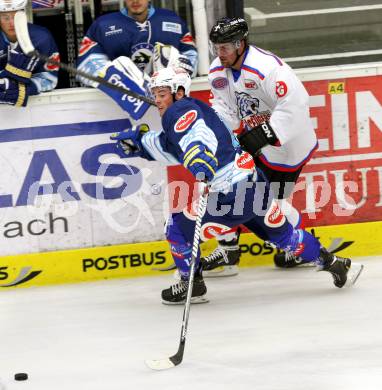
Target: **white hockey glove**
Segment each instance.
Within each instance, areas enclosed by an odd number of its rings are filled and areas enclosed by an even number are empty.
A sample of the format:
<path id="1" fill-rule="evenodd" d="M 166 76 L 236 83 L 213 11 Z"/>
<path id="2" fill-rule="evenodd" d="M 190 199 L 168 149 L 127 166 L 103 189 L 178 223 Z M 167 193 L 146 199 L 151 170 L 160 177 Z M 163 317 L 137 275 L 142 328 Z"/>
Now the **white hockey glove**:
<path id="1" fill-rule="evenodd" d="M 135 92 L 140 95 L 145 96 L 149 96 L 149 92 L 147 87 L 148 83 L 143 74 L 136 66 L 130 58 L 122 56 L 109 63 L 103 69 L 100 73 L 100 76 L 111 83 L 118 85 Z M 134 98 L 123 93 L 109 88 L 105 85 L 99 83 L 98 88 L 109 96 L 125 111 L 135 120 L 140 120 L 144 115 L 150 106 L 149 104 L 139 99 Z"/>
<path id="2" fill-rule="evenodd" d="M 192 64 L 188 57 L 185 55 L 180 54 L 178 58 L 177 68 L 178 67 L 185 69 L 188 72 L 191 77 L 193 74 L 194 69 Z"/>
<path id="3" fill-rule="evenodd" d="M 164 68 L 169 67 L 175 67 L 179 66 L 178 60 L 180 55 L 178 49 L 170 45 L 165 45 L 159 42 L 156 42 L 154 47 L 153 56 L 153 71 L 156 72 Z"/>

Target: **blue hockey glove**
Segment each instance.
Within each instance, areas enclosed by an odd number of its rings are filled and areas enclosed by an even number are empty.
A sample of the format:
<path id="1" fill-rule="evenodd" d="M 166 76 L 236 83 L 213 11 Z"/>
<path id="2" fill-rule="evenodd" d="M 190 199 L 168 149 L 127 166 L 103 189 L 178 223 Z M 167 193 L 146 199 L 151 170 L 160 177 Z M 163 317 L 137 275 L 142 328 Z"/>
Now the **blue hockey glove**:
<path id="1" fill-rule="evenodd" d="M 187 148 L 183 155 L 183 163 L 184 167 L 190 171 L 198 180 L 204 180 L 211 181 L 215 175 L 218 164 L 218 161 L 211 151 L 208 148 L 201 144 L 191 143 Z"/>
<path id="2" fill-rule="evenodd" d="M 38 61 L 39 61 L 37 57 L 30 57 L 26 55 L 15 50 L 9 50 L 8 55 L 8 61 L 2 74 L 2 76 L 7 77 L 22 83 L 29 83 L 32 76 L 33 71 L 37 65 Z"/>
<path id="3" fill-rule="evenodd" d="M 100 72 L 100 77 L 102 77 L 113 84 L 115 84 L 135 92 L 140 95 L 147 96 L 148 94 L 146 88 L 147 82 L 145 82 L 143 74 L 129 58 L 121 56 L 110 63 Z M 98 88 L 108 95 L 125 111 L 135 120 L 140 120 L 144 115 L 150 106 L 149 104 L 141 100 L 132 97 L 115 90 L 111 89 L 99 83 Z"/>
<path id="4" fill-rule="evenodd" d="M 177 60 L 178 62 L 177 66 L 178 65 L 181 68 L 185 69 L 189 74 L 191 76 L 193 75 L 194 69 L 194 68 L 191 62 L 187 56 L 180 54 Z"/>
<path id="5" fill-rule="evenodd" d="M 0 104 L 7 104 L 17 106 L 17 107 L 26 106 L 28 98 L 27 88 L 26 88 L 25 84 L 21 83 L 9 78 L 0 78 Z"/>
<path id="6" fill-rule="evenodd" d="M 144 149 L 141 143 L 141 139 L 144 133 L 148 132 L 150 127 L 146 124 L 140 124 L 142 125 L 135 126 L 131 128 L 126 129 L 121 132 L 112 134 L 110 137 L 111 140 L 117 141 L 117 147 L 122 150 L 126 157 L 142 157 Z"/>

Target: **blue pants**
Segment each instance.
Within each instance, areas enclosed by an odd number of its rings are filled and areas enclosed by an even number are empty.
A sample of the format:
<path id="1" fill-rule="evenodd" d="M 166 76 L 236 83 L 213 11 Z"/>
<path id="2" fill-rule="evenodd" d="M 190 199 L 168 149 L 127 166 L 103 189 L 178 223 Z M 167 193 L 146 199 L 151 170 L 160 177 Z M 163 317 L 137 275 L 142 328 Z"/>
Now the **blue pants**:
<path id="1" fill-rule="evenodd" d="M 201 239 L 205 241 L 233 227 L 243 224 L 260 238 L 273 244 L 278 248 L 291 252 L 300 257 L 306 262 L 310 262 L 319 258 L 320 243 L 316 238 L 306 231 L 299 229 L 294 229 L 282 213 L 277 203 L 273 201 L 273 196 L 270 190 L 269 184 L 263 177 L 262 173 L 258 170 L 257 181 L 243 181 L 233 185 L 232 191 L 227 194 L 212 192 L 209 196 L 207 210 L 202 220 Z M 191 258 L 191 250 L 195 226 L 195 218 L 186 212 L 171 213 L 166 230 L 166 237 L 169 242 L 174 261 L 182 277 L 188 277 Z M 196 270 L 199 267 L 199 255 L 196 264 Z"/>

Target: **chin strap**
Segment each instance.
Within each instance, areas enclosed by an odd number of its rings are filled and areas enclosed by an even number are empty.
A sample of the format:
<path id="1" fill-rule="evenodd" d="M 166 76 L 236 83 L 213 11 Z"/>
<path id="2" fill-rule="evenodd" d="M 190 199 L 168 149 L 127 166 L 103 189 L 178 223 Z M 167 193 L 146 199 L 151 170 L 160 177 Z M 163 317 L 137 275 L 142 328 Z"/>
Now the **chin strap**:
<path id="1" fill-rule="evenodd" d="M 230 67 L 236 66 L 235 65 L 239 59 L 245 52 L 248 46 L 247 47 L 247 43 L 244 48 L 242 53 L 240 54 L 238 54 L 238 48 L 236 51 L 236 55 L 237 55 L 235 60 L 233 64 Z"/>

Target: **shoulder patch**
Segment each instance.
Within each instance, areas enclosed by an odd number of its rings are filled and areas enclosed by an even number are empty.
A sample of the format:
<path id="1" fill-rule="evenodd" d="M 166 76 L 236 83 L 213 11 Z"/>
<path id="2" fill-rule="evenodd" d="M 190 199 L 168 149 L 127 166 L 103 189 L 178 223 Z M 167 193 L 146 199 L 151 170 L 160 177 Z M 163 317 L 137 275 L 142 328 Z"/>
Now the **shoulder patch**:
<path id="1" fill-rule="evenodd" d="M 197 117 L 197 111 L 195 110 L 190 110 L 180 117 L 175 124 L 174 128 L 175 132 L 179 133 L 184 131 L 188 129 L 190 125 L 194 122 Z"/>
<path id="2" fill-rule="evenodd" d="M 277 81 L 276 84 L 276 93 L 278 97 L 283 97 L 287 94 L 288 90 L 286 83 L 283 81 Z"/>
<path id="3" fill-rule="evenodd" d="M 223 89 L 227 87 L 228 83 L 228 79 L 224 77 L 218 77 L 214 79 L 213 79 L 211 83 L 213 88 L 218 89 Z"/>
<path id="4" fill-rule="evenodd" d="M 162 31 L 172 32 L 173 33 L 182 34 L 182 29 L 180 23 L 168 22 L 163 21 L 162 24 Z"/>

